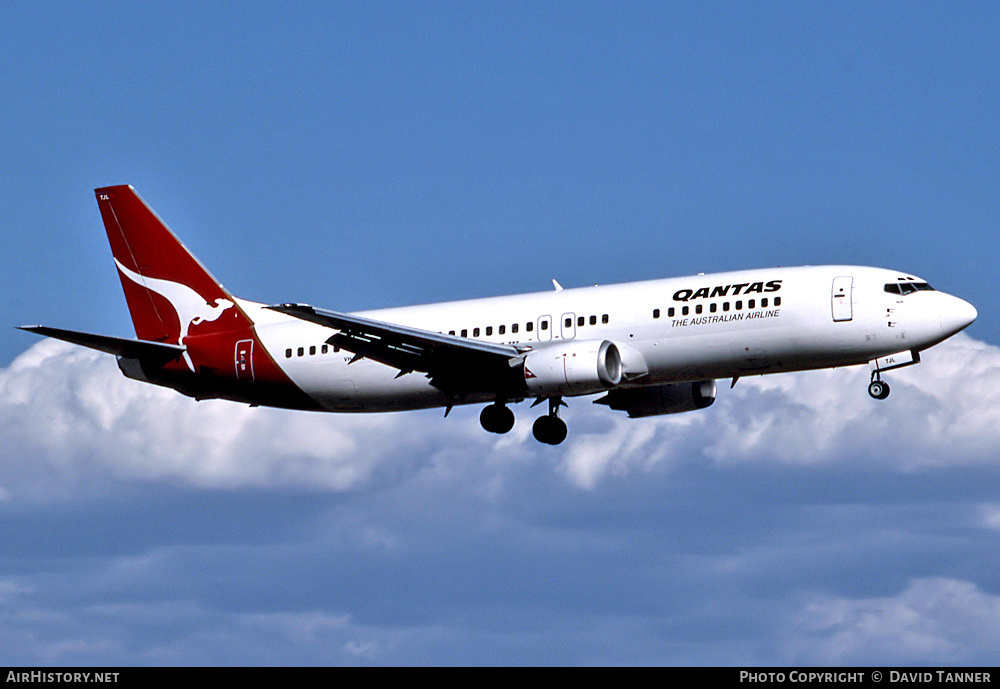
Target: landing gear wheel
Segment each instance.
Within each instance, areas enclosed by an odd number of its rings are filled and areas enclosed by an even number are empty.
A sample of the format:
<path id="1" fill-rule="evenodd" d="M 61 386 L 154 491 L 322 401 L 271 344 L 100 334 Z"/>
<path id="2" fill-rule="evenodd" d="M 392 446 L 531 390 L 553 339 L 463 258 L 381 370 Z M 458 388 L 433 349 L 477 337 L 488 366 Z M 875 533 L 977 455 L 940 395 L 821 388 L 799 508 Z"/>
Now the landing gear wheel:
<path id="1" fill-rule="evenodd" d="M 888 384 L 880 380 L 873 380 L 868 387 L 868 392 L 871 397 L 875 399 L 882 400 L 886 399 L 889 395 L 890 391 Z"/>
<path id="2" fill-rule="evenodd" d="M 515 421 L 514 413 L 504 405 L 498 403 L 486 406 L 482 411 L 480 417 L 480 421 L 482 426 L 486 431 L 498 434 L 504 434 L 508 432 L 513 428 Z"/>
<path id="3" fill-rule="evenodd" d="M 552 415 L 546 415 L 538 418 L 533 424 L 532 431 L 535 438 L 540 442 L 551 445 L 557 445 L 564 441 L 568 433 L 566 423 L 556 416 Z"/>

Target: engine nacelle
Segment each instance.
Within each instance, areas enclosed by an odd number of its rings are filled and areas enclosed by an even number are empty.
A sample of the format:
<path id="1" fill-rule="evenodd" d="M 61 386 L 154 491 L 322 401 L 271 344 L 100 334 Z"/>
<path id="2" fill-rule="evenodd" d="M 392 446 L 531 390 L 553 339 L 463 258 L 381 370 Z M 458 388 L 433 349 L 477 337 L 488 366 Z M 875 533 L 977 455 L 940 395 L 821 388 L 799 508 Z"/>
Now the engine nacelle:
<path id="1" fill-rule="evenodd" d="M 621 355 L 616 345 L 610 341 L 583 340 L 562 343 L 544 347 L 526 354 L 523 366 L 524 382 L 531 396 L 573 395 L 600 392 L 616 386 L 622 381 L 623 369 Z"/>
<path id="2" fill-rule="evenodd" d="M 689 383 L 677 383 L 638 388 L 614 390 L 594 403 L 605 404 L 615 410 L 626 411 L 631 418 L 653 416 L 678 413 L 706 408 L 716 400 L 716 384 L 714 379 Z"/>

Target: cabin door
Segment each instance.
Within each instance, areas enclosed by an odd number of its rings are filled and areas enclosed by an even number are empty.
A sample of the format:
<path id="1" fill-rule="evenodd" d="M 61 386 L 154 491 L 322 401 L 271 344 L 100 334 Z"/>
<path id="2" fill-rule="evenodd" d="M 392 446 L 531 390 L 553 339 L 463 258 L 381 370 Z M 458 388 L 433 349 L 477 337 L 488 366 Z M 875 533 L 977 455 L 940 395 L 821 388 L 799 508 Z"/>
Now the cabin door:
<path id="1" fill-rule="evenodd" d="M 252 382 L 254 378 L 252 360 L 253 340 L 248 340 L 237 341 L 235 351 L 235 367 L 237 380 L 243 382 Z"/>
<path id="2" fill-rule="evenodd" d="M 852 297 L 852 290 L 853 278 L 849 276 L 834 277 L 832 288 L 832 317 L 835 322 L 846 321 L 851 321 L 853 316 Z"/>

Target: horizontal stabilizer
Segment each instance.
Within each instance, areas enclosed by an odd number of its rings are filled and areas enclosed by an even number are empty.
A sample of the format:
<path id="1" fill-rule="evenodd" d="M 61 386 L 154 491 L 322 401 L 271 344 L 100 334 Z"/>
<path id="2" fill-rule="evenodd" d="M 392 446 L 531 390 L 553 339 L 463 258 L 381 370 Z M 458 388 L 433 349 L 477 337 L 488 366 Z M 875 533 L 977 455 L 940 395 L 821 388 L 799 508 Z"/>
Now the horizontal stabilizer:
<path id="1" fill-rule="evenodd" d="M 178 357 L 186 351 L 185 346 L 142 340 L 122 338 L 34 325 L 35 326 L 20 326 L 19 329 L 68 342 L 115 355 L 155 363 L 164 363 Z"/>

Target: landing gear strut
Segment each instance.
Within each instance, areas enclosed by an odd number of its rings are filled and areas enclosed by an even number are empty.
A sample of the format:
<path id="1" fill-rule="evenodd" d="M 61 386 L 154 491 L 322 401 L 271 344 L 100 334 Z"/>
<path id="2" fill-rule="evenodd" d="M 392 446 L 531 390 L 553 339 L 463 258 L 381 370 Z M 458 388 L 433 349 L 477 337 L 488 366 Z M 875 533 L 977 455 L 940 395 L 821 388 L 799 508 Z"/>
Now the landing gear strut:
<path id="1" fill-rule="evenodd" d="M 532 431 L 535 438 L 540 442 L 551 445 L 558 445 L 567 437 L 567 426 L 558 416 L 558 408 L 564 404 L 560 397 L 549 398 L 549 411 L 547 415 L 539 417 L 533 424 Z"/>
<path id="2" fill-rule="evenodd" d="M 513 428 L 515 421 L 514 413 L 501 402 L 497 401 L 496 403 L 486 406 L 482 411 L 480 417 L 480 421 L 483 428 L 489 432 L 499 434 L 504 434 L 508 432 Z"/>
<path id="3" fill-rule="evenodd" d="M 871 381 L 868 387 L 868 392 L 871 397 L 875 399 L 882 400 L 886 399 L 890 393 L 889 385 L 881 380 L 880 373 L 877 369 L 872 372 L 872 376 Z"/>

